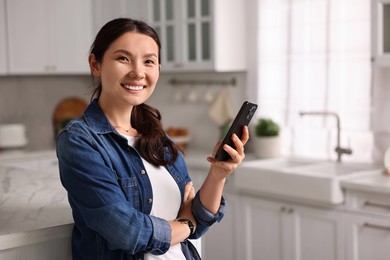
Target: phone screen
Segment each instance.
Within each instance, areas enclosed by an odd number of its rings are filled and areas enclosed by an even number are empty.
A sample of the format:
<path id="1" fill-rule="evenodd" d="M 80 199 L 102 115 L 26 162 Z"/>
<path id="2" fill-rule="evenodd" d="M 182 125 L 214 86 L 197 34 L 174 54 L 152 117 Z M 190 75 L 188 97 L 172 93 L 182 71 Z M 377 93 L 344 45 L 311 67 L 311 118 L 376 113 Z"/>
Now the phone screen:
<path id="1" fill-rule="evenodd" d="M 258 105 L 247 101 L 245 101 L 242 105 L 240 109 L 232 123 L 219 148 L 218 149 L 216 154 L 214 158 L 220 161 L 225 161 L 231 158 L 227 152 L 223 150 L 223 144 L 227 144 L 232 147 L 235 148 L 233 141 L 231 139 L 232 135 L 235 134 L 240 138 L 241 138 L 243 131 L 243 127 L 248 125 L 251 120 L 257 109 Z"/>

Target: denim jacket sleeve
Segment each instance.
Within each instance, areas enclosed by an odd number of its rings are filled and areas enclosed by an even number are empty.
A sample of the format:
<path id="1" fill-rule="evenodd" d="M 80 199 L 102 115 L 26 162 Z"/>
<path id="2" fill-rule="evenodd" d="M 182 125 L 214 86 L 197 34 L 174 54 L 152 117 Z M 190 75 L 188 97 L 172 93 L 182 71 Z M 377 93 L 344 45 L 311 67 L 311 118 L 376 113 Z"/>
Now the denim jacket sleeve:
<path id="1" fill-rule="evenodd" d="M 188 238 L 192 239 L 196 239 L 202 236 L 208 230 L 210 226 L 216 222 L 220 222 L 223 217 L 226 210 L 226 201 L 224 197 L 222 195 L 220 207 L 217 213 L 215 214 L 212 213 L 205 208 L 200 201 L 199 192 L 198 192 L 195 197 L 192 206 L 192 212 L 196 220 L 197 224 L 197 228 L 194 234 L 193 234 Z"/>
<path id="2" fill-rule="evenodd" d="M 195 233 L 188 238 L 192 239 L 196 239 L 202 236 L 209 228 L 213 224 L 220 221 L 223 217 L 226 210 L 226 201 L 223 195 L 221 198 L 220 207 L 216 214 L 214 214 L 207 210 L 202 204 L 200 200 L 199 191 L 198 191 L 193 201 L 192 208 L 192 212 L 197 223 L 197 227 Z M 184 192 L 184 185 L 191 180 L 188 174 L 187 168 L 184 159 L 180 154 L 175 163 L 176 171 L 180 172 L 180 174 L 184 175 L 184 179 L 185 183 L 183 183 L 182 192 L 182 196 Z"/>
<path id="3" fill-rule="evenodd" d="M 66 189 L 68 193 L 69 200 L 74 212 L 74 216 L 83 220 L 88 228 L 96 232 L 106 240 L 109 248 L 112 250 L 119 249 L 123 250 L 132 255 L 148 252 L 155 254 L 163 254 L 169 249 L 171 238 L 171 232 L 169 224 L 165 220 L 145 214 L 136 209 L 133 204 L 128 201 L 124 195 L 119 185 L 115 173 L 105 160 L 106 156 L 103 149 L 100 149 L 94 138 L 87 132 L 82 131 L 78 128 L 64 130 L 58 137 L 57 142 L 57 154 L 59 162 L 61 182 Z"/>

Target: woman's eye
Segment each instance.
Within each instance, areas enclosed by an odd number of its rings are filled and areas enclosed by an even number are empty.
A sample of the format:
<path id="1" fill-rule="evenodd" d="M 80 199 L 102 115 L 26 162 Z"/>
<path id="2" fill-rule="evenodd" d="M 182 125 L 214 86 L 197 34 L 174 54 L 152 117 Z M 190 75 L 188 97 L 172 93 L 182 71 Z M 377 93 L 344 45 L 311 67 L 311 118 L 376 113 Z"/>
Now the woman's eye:
<path id="1" fill-rule="evenodd" d="M 118 60 L 124 61 L 128 61 L 130 60 L 126 57 L 122 56 L 117 58 L 119 59 Z"/>
<path id="2" fill-rule="evenodd" d="M 144 63 L 148 64 L 152 64 L 156 63 L 152 60 L 146 60 L 146 62 Z"/>

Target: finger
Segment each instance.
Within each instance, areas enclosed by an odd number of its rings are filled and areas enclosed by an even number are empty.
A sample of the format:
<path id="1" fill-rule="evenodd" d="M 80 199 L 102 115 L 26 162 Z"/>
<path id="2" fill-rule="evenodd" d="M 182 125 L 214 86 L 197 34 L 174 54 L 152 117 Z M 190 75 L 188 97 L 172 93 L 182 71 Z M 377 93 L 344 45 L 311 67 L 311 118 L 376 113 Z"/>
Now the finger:
<path id="1" fill-rule="evenodd" d="M 244 143 L 240 140 L 236 134 L 233 134 L 232 139 L 233 142 L 236 148 L 236 150 L 240 155 L 243 154 L 244 154 Z"/>
<path id="2" fill-rule="evenodd" d="M 193 187 L 193 183 L 192 182 L 188 182 L 185 186 L 184 194 L 183 196 L 183 200 L 185 201 L 189 198 L 191 191 Z"/>
<path id="3" fill-rule="evenodd" d="M 216 153 L 217 153 L 218 149 L 222 143 L 221 139 L 220 141 L 218 141 L 215 145 L 213 149 L 212 157 L 215 157 Z"/>
<path id="4" fill-rule="evenodd" d="M 189 194 L 188 199 L 190 199 L 190 200 L 194 198 L 196 193 L 195 191 L 195 187 L 192 187 Z"/>
<path id="5" fill-rule="evenodd" d="M 238 141 L 234 144 L 237 146 L 242 147 L 240 148 L 234 148 L 228 145 L 224 145 L 223 149 L 230 155 L 231 159 L 226 162 L 233 163 L 238 163 L 241 161 L 241 157 L 243 153 L 243 145 L 236 135 L 232 138 L 235 140 L 237 140 Z M 240 153 L 235 149 L 240 149 L 241 151 L 241 153 Z"/>
<path id="6" fill-rule="evenodd" d="M 243 144 L 244 145 L 246 144 L 249 139 L 249 130 L 248 126 L 244 126 L 243 128 L 243 132 L 241 137 L 241 141 Z"/>

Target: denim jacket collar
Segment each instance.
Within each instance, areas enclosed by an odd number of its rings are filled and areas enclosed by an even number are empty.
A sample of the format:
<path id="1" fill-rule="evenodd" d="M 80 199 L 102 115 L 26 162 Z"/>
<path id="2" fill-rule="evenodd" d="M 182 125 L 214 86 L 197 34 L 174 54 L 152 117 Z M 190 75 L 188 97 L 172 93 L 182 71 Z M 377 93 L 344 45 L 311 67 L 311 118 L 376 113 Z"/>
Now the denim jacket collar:
<path id="1" fill-rule="evenodd" d="M 99 134 L 105 134 L 115 132 L 115 128 L 111 125 L 103 111 L 98 102 L 97 98 L 92 101 L 92 102 L 85 111 L 83 115 L 85 121 L 88 126 L 95 132 Z"/>

